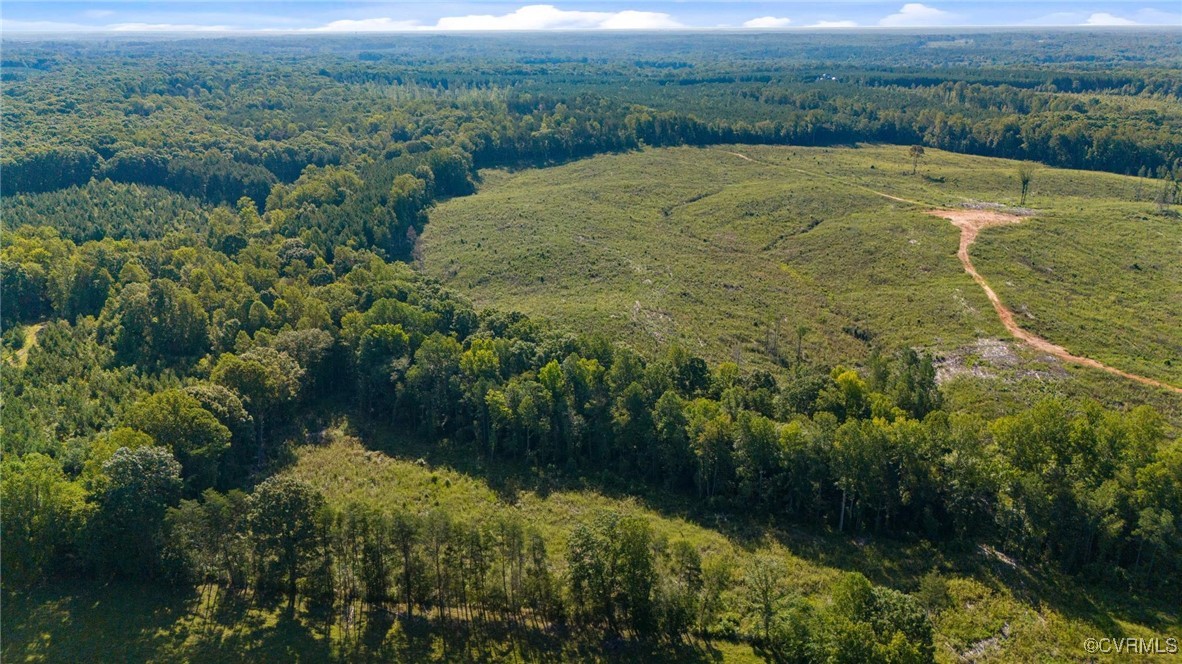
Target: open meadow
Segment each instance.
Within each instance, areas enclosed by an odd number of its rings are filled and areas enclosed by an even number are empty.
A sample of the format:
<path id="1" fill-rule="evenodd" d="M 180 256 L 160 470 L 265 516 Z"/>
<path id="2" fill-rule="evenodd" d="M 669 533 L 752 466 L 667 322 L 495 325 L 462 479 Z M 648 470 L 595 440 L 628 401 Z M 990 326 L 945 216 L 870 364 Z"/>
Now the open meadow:
<path id="1" fill-rule="evenodd" d="M 424 269 L 480 304 L 548 317 L 570 327 L 618 337 L 647 352 L 675 342 L 708 357 L 754 367 L 794 360 L 797 352 L 819 362 L 859 362 L 874 348 L 919 347 L 950 358 L 949 376 L 965 373 L 962 360 L 986 347 L 1001 369 L 1019 367 L 1044 378 L 1082 372 L 1084 384 L 1107 379 L 1025 349 L 1005 331 L 985 295 L 956 260 L 959 230 L 928 210 L 980 206 L 1019 207 L 1019 162 L 961 155 L 930 149 L 915 164 L 905 147 L 820 148 L 724 146 L 713 148 L 669 148 L 598 157 L 543 170 L 485 171 L 478 195 L 450 200 L 434 210 L 420 247 Z M 1041 167 L 1034 169 L 1026 206 L 1033 213 L 1019 224 L 982 231 L 970 251 L 977 268 L 1012 310 L 1020 326 L 1080 355 L 1177 386 L 1182 381 L 1182 221 L 1159 213 L 1152 199 L 1161 185 L 1133 177 Z M 1131 384 L 1127 388 L 1167 404 L 1176 400 Z"/>

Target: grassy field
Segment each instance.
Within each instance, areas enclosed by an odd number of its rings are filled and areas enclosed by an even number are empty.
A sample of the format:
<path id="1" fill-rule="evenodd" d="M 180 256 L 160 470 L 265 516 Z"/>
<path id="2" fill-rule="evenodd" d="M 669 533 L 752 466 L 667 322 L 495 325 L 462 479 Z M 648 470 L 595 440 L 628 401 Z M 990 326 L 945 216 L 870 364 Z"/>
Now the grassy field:
<path id="1" fill-rule="evenodd" d="M 424 269 L 480 303 L 553 318 L 578 329 L 599 330 L 648 351 L 676 341 L 711 359 L 736 359 L 749 366 L 767 364 L 773 354 L 794 355 L 796 326 L 808 327 L 803 346 L 808 357 L 826 362 L 858 361 L 874 343 L 889 348 L 916 346 L 943 352 L 965 352 L 983 339 L 1008 339 L 986 298 L 956 262 L 957 230 L 924 210 L 974 201 L 1015 205 L 1019 197 L 1016 162 L 928 150 L 915 176 L 905 147 L 814 148 L 744 147 L 655 149 L 600 157 L 543 170 L 485 172 L 480 194 L 447 201 L 433 212 L 421 244 Z M 1182 226 L 1176 219 L 1156 215 L 1153 181 L 1091 172 L 1038 168 L 1027 204 L 1040 212 L 1021 225 L 984 231 L 972 250 L 977 267 L 1029 329 L 1070 350 L 1146 376 L 1182 385 Z"/>
<path id="2" fill-rule="evenodd" d="M 1112 203 L 1101 205 L 1080 205 L 1078 210 L 1056 210 L 1025 225 L 995 229 L 974 247 L 975 265 L 989 277 L 997 293 L 1020 315 L 1019 324 L 1045 338 L 1066 340 L 1076 352 L 1126 370 L 1182 386 L 1182 218 L 1166 218 L 1126 204 Z"/>

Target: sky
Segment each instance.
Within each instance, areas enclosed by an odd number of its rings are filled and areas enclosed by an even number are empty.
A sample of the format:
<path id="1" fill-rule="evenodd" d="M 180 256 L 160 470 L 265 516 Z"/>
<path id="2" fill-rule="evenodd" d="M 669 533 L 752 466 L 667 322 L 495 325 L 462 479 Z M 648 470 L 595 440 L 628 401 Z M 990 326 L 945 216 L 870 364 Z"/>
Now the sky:
<path id="1" fill-rule="evenodd" d="M 491 0 L 398 1 L 384 0 L 329 2 L 318 0 L 255 0 L 251 2 L 151 0 L 124 0 L 88 2 L 4 0 L 0 5 L 0 33 L 8 35 L 19 33 L 134 33 L 157 32 L 210 33 L 224 32 L 263 33 L 292 32 L 307 33 L 527 30 L 653 30 L 732 29 L 761 30 L 804 29 L 1077 26 L 1097 29 L 1115 26 L 1172 26 L 1182 31 L 1182 0 L 926 0 L 919 2 L 864 0 L 543 0 L 537 4 Z"/>

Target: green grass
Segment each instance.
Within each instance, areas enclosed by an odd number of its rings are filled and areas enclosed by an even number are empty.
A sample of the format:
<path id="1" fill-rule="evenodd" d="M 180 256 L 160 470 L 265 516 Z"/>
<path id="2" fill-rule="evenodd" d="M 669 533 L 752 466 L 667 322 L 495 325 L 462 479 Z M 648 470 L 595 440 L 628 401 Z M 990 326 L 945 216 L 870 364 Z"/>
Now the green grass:
<path id="1" fill-rule="evenodd" d="M 423 240 L 425 269 L 484 304 L 550 317 L 574 329 L 597 330 L 651 352 L 675 340 L 714 360 L 737 357 L 748 366 L 768 365 L 769 326 L 791 356 L 793 328 L 806 324 L 805 353 L 817 361 L 858 361 L 870 347 L 851 332 L 868 332 L 885 347 L 918 346 L 938 351 L 952 376 L 944 384 L 951 408 L 998 416 L 1048 395 L 1095 397 L 1107 402 L 1152 403 L 1182 423 L 1182 404 L 1174 397 L 1104 373 L 1063 365 L 1011 342 L 981 347 L 978 341 L 1007 338 L 986 299 L 956 262 L 957 230 L 923 209 L 971 200 L 1016 204 L 1015 163 L 930 151 L 914 178 L 904 148 L 821 149 L 742 147 L 750 162 L 726 153 L 731 149 L 666 149 L 600 157 L 546 170 L 486 173 L 480 195 L 448 201 L 435 210 Z M 608 478 L 540 479 L 512 465 L 488 464 L 442 442 L 423 443 L 380 429 L 323 446 L 302 446 L 285 472 L 313 483 L 337 506 L 353 501 L 423 512 L 438 506 L 472 520 L 514 511 L 543 532 L 557 568 L 573 523 L 599 508 L 642 516 L 662 540 L 687 539 L 706 554 L 742 563 L 759 550 L 784 558 L 794 591 L 819 604 L 828 600 L 827 588 L 841 571 L 861 571 L 876 583 L 915 592 L 923 575 L 935 571 L 947 580 L 951 602 L 934 616 L 937 660 L 953 663 L 972 650 L 981 662 L 1085 661 L 1084 639 L 1105 636 L 1177 637 L 1182 631 L 1178 604 L 1094 587 L 1051 571 L 1024 567 L 983 551 L 952 551 L 917 542 L 855 539 L 721 511 Z M 977 267 L 1029 328 L 1070 349 L 1127 370 L 1179 383 L 1182 301 L 1179 247 L 1182 223 L 1153 214 L 1152 188 L 1119 176 L 1040 168 L 1029 203 L 1041 213 L 1021 225 L 987 230 L 972 250 Z M 202 610 L 198 594 L 124 585 L 81 585 L 62 582 L 4 598 L 2 659 L 7 662 L 146 661 L 320 661 L 341 657 L 341 639 L 303 614 L 287 617 L 279 608 L 228 601 L 212 616 Z M 362 634 L 364 658 L 380 661 L 549 661 L 556 657 L 581 661 L 654 661 L 654 652 L 606 651 L 592 642 L 560 643 L 551 635 L 471 637 L 460 628 L 394 622 Z M 747 645 L 695 644 L 666 657 L 683 661 L 759 661 Z M 922 202 L 923 206 L 886 200 L 871 189 Z"/>
<path id="2" fill-rule="evenodd" d="M 653 651 L 638 644 L 619 644 L 609 651 L 590 640 L 560 639 L 554 635 L 527 633 L 512 637 L 493 628 L 479 634 L 454 623 L 442 628 L 428 621 L 375 620 L 360 633 L 342 634 L 339 626 L 326 636 L 324 625 L 300 611 L 292 617 L 281 607 L 261 607 L 239 598 L 225 598 L 219 603 L 202 600 L 198 591 L 171 592 L 158 586 L 146 587 L 119 583 L 82 585 L 59 583 L 4 597 L 3 662 L 76 663 L 139 662 L 214 664 L 246 662 L 285 664 L 297 662 L 548 662 L 557 660 L 588 662 L 761 662 L 749 647 L 729 642 L 689 643 L 673 651 Z"/>
<path id="3" fill-rule="evenodd" d="M 995 229 L 974 248 L 975 264 L 990 280 L 997 293 L 1018 315 L 1019 324 L 1048 339 L 1064 339 L 1073 351 L 1135 373 L 1182 385 L 1182 220 L 1153 214 L 1153 206 L 1107 203 L 1050 212 L 1046 216 L 1021 225 Z"/>
<path id="4" fill-rule="evenodd" d="M 305 624 L 273 609 L 252 607 L 237 601 L 225 601 L 218 612 L 210 616 L 199 610 L 200 598 L 198 591 L 170 591 L 167 587 L 114 583 L 103 585 L 88 582 L 83 584 L 62 583 L 41 587 L 19 595 L 5 595 L 2 658 L 5 662 L 140 662 L 323 661 L 329 652 L 328 644 Z"/>
<path id="5" fill-rule="evenodd" d="M 1017 162 L 928 150 L 915 177 L 904 147 L 806 148 L 743 146 L 730 148 L 670 148 L 599 157 L 543 170 L 486 172 L 478 195 L 450 200 L 434 210 L 422 240 L 424 270 L 483 304 L 548 317 L 576 329 L 601 331 L 649 352 L 676 341 L 713 360 L 737 358 L 748 367 L 769 364 L 769 339 L 778 340 L 782 355 L 793 356 L 795 326 L 807 325 L 806 355 L 824 362 L 858 361 L 869 350 L 863 332 L 888 349 L 911 345 L 946 352 L 973 346 L 979 338 L 1008 338 L 979 287 L 963 272 L 955 256 L 959 232 L 946 221 L 924 214 L 925 208 L 973 201 L 1018 204 Z M 1027 203 L 1041 212 L 1019 226 L 985 230 L 972 250 L 978 268 L 1010 306 L 1022 312 L 1023 324 L 1054 342 L 1123 369 L 1182 385 L 1182 376 L 1182 224 L 1152 214 L 1153 181 L 1091 172 L 1038 168 Z M 923 204 L 915 205 L 885 199 L 874 190 Z"/>

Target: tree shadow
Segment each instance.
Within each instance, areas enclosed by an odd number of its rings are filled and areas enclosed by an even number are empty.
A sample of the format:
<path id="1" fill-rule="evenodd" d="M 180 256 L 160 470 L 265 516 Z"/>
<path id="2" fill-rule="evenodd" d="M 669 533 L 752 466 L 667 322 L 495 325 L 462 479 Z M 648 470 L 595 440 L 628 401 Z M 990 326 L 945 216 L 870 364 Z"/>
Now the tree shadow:
<path id="1" fill-rule="evenodd" d="M 20 593 L 5 592 L 1 659 L 5 661 L 145 661 L 158 659 L 177 649 L 187 636 L 184 618 L 191 615 L 197 593 L 143 585 L 113 583 L 105 584 L 69 581 L 44 586 Z"/>
<path id="2" fill-rule="evenodd" d="M 1006 593 L 1033 610 L 1044 604 L 1067 618 L 1088 623 L 1100 633 L 1122 634 L 1121 621 L 1135 621 L 1157 630 L 1178 624 L 1180 608 L 1168 597 L 1147 594 L 1135 595 L 1104 582 L 1097 582 L 1064 573 L 1052 564 L 1022 564 L 989 554 L 984 546 L 947 541 L 934 541 L 907 534 L 872 535 L 836 533 L 828 524 L 809 524 L 776 517 L 774 510 L 759 510 L 746 506 L 696 500 L 684 492 L 667 491 L 601 470 L 567 472 L 551 467 L 540 469 L 519 460 L 489 460 L 473 453 L 470 445 L 428 440 L 416 433 L 371 420 L 351 420 L 358 425 L 356 432 L 366 446 L 394 456 L 424 459 L 430 466 L 444 466 L 483 480 L 505 504 L 516 504 L 519 492 L 531 491 L 543 498 L 553 491 L 592 491 L 611 499 L 630 499 L 666 518 L 680 519 L 721 534 L 749 551 L 774 542 L 809 563 L 844 571 L 861 573 L 873 582 L 907 592 L 915 592 L 922 577 L 930 572 L 972 577 L 994 591 Z"/>
<path id="3" fill-rule="evenodd" d="M 437 619 L 394 617 L 370 616 L 356 648 L 340 654 L 345 661 L 465 662 L 505 661 L 540 662 L 566 661 L 644 663 L 679 662 L 706 664 L 722 661 L 722 653 L 708 644 L 697 642 L 668 643 L 620 638 L 606 638 L 597 632 L 575 632 L 564 629 L 542 629 L 530 625 L 447 620 L 441 623 Z"/>
<path id="4" fill-rule="evenodd" d="M 328 615 L 318 617 L 301 611 L 292 616 L 281 608 L 241 594 L 226 593 L 203 601 L 199 592 L 130 583 L 76 584 L 60 582 L 20 594 L 5 593 L 2 661 L 86 662 L 101 661 L 290 662 L 294 661 L 395 662 L 575 661 L 636 663 L 687 662 L 693 664 L 721 663 L 724 655 L 712 645 L 696 641 L 672 643 L 602 636 L 599 632 L 540 627 L 521 623 L 447 621 L 421 615 L 411 618 L 385 611 L 371 611 L 357 616 L 359 628 L 354 638 L 343 639 Z"/>
<path id="5" fill-rule="evenodd" d="M 328 639 L 316 634 L 308 623 L 283 611 L 271 613 L 245 606 L 228 613 L 220 613 L 213 632 L 206 638 L 200 639 L 191 650 L 194 660 L 215 662 L 244 661 L 273 662 L 300 661 L 327 661 L 332 658 L 331 645 Z"/>
<path id="6" fill-rule="evenodd" d="M 613 499 L 643 499 L 651 490 L 638 481 L 624 478 L 608 470 L 577 467 L 568 470 L 552 465 L 540 467 L 521 459 L 505 458 L 489 459 L 473 451 L 471 444 L 427 437 L 412 429 L 372 418 L 357 417 L 355 413 L 348 419 L 354 430 L 350 432 L 358 437 L 366 448 L 404 459 L 422 459 L 431 467 L 441 466 L 480 479 L 506 504 L 514 504 L 522 491 L 532 492 L 543 498 L 554 492 L 592 491 Z"/>

